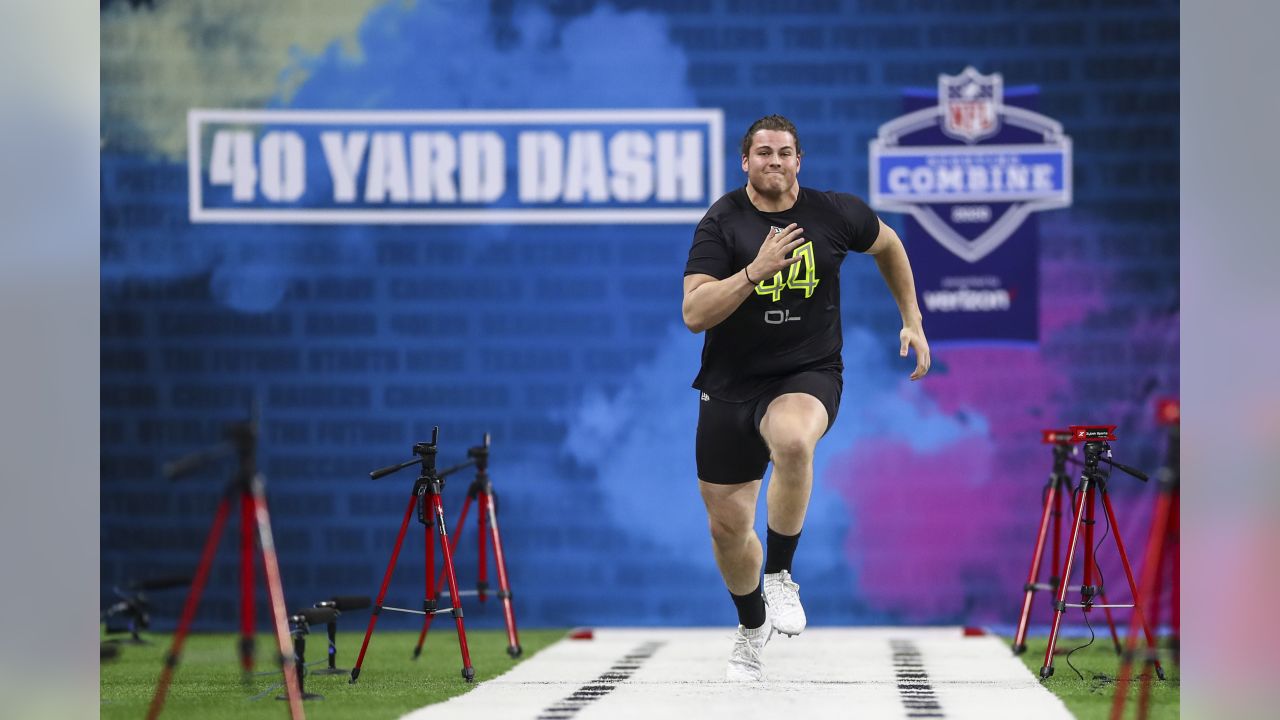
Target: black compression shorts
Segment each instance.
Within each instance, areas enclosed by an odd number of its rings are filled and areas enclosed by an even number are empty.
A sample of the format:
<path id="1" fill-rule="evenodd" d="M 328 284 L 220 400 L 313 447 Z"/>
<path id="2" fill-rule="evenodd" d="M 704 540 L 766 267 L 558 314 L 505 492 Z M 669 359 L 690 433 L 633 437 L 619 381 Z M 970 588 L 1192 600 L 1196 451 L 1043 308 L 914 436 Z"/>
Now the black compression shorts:
<path id="1" fill-rule="evenodd" d="M 717 484 L 741 484 L 762 478 L 770 458 L 768 447 L 759 431 L 760 423 L 771 402 L 779 396 L 789 393 L 806 393 L 821 401 L 827 412 L 829 430 L 837 417 L 842 389 L 842 377 L 838 372 L 812 371 L 789 376 L 774 383 L 754 399 L 737 403 L 719 400 L 700 392 L 699 415 L 696 437 L 696 459 L 699 480 Z"/>

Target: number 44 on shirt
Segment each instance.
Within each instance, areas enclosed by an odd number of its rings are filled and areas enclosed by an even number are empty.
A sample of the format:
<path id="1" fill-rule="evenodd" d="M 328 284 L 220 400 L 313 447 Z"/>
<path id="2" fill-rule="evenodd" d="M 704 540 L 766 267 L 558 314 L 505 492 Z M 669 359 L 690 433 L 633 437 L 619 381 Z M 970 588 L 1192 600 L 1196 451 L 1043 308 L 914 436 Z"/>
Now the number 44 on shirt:
<path id="1" fill-rule="evenodd" d="M 777 302 L 781 297 L 783 290 L 788 289 L 803 291 L 806 299 L 811 297 L 819 283 L 816 274 L 812 240 L 796 248 L 791 257 L 800 257 L 799 261 L 789 266 L 787 280 L 783 279 L 782 271 L 778 271 L 769 280 L 758 283 L 755 289 L 756 293 L 763 296 L 771 296 L 772 301 Z"/>

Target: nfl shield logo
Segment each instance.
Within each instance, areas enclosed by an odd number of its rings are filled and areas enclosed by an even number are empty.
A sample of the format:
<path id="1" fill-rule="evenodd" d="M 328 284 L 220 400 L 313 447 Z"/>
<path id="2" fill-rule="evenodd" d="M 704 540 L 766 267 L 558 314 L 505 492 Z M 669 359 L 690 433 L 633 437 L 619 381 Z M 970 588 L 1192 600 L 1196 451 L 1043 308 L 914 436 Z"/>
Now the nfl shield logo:
<path id="1" fill-rule="evenodd" d="M 999 113 L 1002 102 L 1002 78 L 1000 74 L 983 75 L 970 65 L 956 76 L 939 75 L 938 86 L 939 100 L 944 109 L 944 122 L 941 128 L 945 134 L 968 143 L 972 143 L 995 134 L 999 129 Z"/>

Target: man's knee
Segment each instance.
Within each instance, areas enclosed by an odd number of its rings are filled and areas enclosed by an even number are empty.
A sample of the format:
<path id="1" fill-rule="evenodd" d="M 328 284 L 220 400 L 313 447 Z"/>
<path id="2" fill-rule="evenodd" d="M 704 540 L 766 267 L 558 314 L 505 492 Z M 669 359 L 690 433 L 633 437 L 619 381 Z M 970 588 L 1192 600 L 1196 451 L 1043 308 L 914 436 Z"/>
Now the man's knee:
<path id="1" fill-rule="evenodd" d="M 827 416 L 825 407 L 815 397 L 805 394 L 787 394 L 779 397 L 772 402 L 761 423 L 760 430 L 769 449 L 774 464 L 786 467 L 803 465 L 812 462 L 815 447 L 826 426 Z"/>
<path id="2" fill-rule="evenodd" d="M 816 439 L 806 437 L 798 433 L 783 432 L 770 443 L 771 455 L 775 466 L 780 465 L 787 467 L 805 465 L 812 462 L 816 443 Z"/>
<path id="3" fill-rule="evenodd" d="M 720 485 L 704 482 L 700 483 L 702 497 L 706 508 L 711 536 L 716 544 L 722 546 L 744 541 L 754 535 L 754 513 L 761 481 L 757 480 L 750 483 L 738 485 Z"/>
<path id="4" fill-rule="evenodd" d="M 742 543 L 754 533 L 752 518 L 730 517 L 719 515 L 709 515 L 709 527 L 713 541 L 718 545 L 728 546 Z"/>

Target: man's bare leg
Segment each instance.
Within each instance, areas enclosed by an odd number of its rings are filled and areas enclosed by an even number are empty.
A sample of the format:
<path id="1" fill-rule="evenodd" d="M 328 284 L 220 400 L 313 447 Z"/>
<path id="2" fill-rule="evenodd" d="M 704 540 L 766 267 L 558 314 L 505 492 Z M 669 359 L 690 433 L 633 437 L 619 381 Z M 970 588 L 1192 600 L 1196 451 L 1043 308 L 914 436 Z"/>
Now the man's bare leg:
<path id="1" fill-rule="evenodd" d="M 761 481 L 754 481 L 736 485 L 721 485 L 700 481 L 700 488 L 707 510 L 715 558 L 725 583 L 731 594 L 739 615 L 739 625 L 726 670 L 726 678 L 732 681 L 758 681 L 764 679 L 762 651 L 773 633 L 763 598 L 761 576 L 762 550 L 760 542 L 754 531 L 754 514 Z"/>
<path id="2" fill-rule="evenodd" d="M 803 525 L 812 489 L 814 449 L 829 423 L 826 409 L 816 397 L 802 393 L 789 393 L 780 396 L 771 402 L 761 422 L 760 431 L 769 448 L 774 466 L 767 493 L 769 537 L 762 591 L 775 627 L 779 632 L 789 635 L 800 634 L 808 623 L 799 598 L 799 585 L 790 578 L 791 562 Z"/>
<path id="3" fill-rule="evenodd" d="M 763 556 L 761 544 L 754 530 L 754 516 L 761 480 L 735 485 L 724 485 L 700 481 L 700 489 L 707 511 L 715 558 L 727 588 L 733 595 L 744 595 L 755 590 L 759 583 Z"/>
<path id="4" fill-rule="evenodd" d="M 826 430 L 828 421 L 826 409 L 816 397 L 802 393 L 788 393 L 775 398 L 770 404 L 760 424 L 760 432 L 770 450 L 774 468 L 767 491 L 768 526 L 780 534 L 797 535 L 802 529 L 812 488 L 814 451 L 818 441 Z"/>

